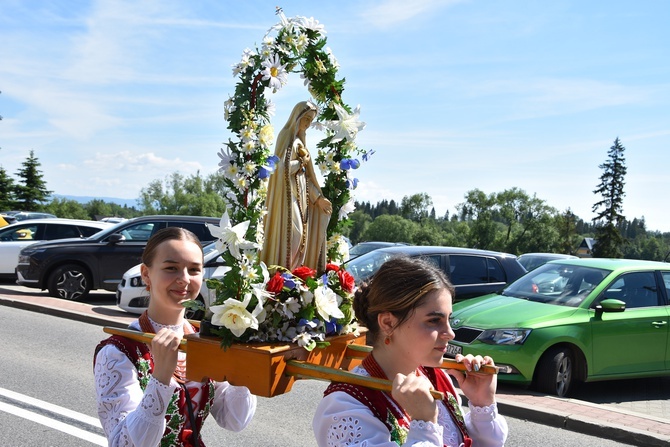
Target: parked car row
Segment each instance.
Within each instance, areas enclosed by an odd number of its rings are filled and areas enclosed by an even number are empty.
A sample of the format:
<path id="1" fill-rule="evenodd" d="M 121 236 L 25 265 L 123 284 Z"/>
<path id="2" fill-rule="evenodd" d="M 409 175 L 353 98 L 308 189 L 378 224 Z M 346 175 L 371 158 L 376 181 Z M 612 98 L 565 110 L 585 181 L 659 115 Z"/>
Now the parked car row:
<path id="1" fill-rule="evenodd" d="M 580 383 L 601 380 L 670 375 L 670 263 L 616 259 L 580 259 L 574 256 L 531 253 L 517 257 L 510 254 L 467 248 L 382 244 L 348 261 L 342 266 L 355 278 L 358 285 L 370 280 L 384 262 L 394 256 L 423 257 L 433 262 L 445 272 L 455 286 L 456 294 L 450 322 L 456 337 L 449 343 L 447 356 L 470 353 L 491 356 L 501 368 L 498 380 L 530 387 L 546 393 L 567 397 Z M 49 290 L 50 295 L 67 299 L 84 299 L 91 290 L 100 288 L 116 292 L 116 303 L 123 310 L 140 315 L 147 308 L 149 296 L 141 277 L 139 264 L 144 246 L 153 233 L 168 226 L 179 226 L 191 229 L 203 242 L 205 280 L 197 299 L 208 308 L 216 298 L 214 291 L 207 288 L 206 279 L 223 277 L 228 270 L 205 223 L 218 224 L 219 218 L 180 216 L 145 216 L 115 224 L 64 219 L 38 219 L 0 228 L 0 275 L 12 272 L 6 265 L 11 247 L 27 246 L 21 249 L 16 270 L 19 285 Z M 201 319 L 202 312 L 187 311 L 187 318 Z M 75 238 L 48 241 L 68 234 Z"/>
<path id="2" fill-rule="evenodd" d="M 192 231 L 204 245 L 215 240 L 205 223 L 218 224 L 221 219 L 212 217 L 182 216 L 143 216 L 115 224 L 87 238 L 65 239 L 41 242 L 27 246 L 20 251 L 16 271 L 18 284 L 32 288 L 47 289 L 52 296 L 72 300 L 85 299 L 91 289 L 103 289 L 114 292 L 126 271 L 140 262 L 142 253 L 149 238 L 160 229 L 172 226 L 184 227 Z"/>

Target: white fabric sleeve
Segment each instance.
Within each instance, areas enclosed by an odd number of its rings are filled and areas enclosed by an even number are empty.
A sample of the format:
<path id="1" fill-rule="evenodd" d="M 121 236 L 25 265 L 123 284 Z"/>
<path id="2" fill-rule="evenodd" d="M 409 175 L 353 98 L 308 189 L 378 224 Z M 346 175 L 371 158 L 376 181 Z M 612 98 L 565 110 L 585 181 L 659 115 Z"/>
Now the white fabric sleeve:
<path id="1" fill-rule="evenodd" d="M 469 436 L 473 439 L 473 445 L 480 447 L 503 447 L 508 435 L 508 427 L 506 421 L 498 412 L 496 402 L 486 407 L 477 407 L 469 403 L 469 411 L 465 416 L 465 421 Z"/>
<path id="2" fill-rule="evenodd" d="M 137 371 L 133 363 L 116 346 L 106 345 L 97 354 L 94 369 L 98 417 L 106 434 L 110 447 L 121 446 L 127 447 L 159 445 L 166 426 L 165 418 L 168 405 L 177 387 L 165 385 L 151 377 L 144 393 L 139 384 Z"/>
<path id="3" fill-rule="evenodd" d="M 385 424 L 375 417 L 367 407 L 349 394 L 337 391 L 326 396 L 320 401 L 313 419 L 313 430 L 319 447 L 338 447 L 351 446 L 382 447 L 397 447 L 396 443 L 390 439 L 390 434 Z M 417 421 L 412 421 L 407 439 L 403 446 L 426 447 L 443 446 L 442 437 L 442 427 L 429 422 Z"/>
<path id="4" fill-rule="evenodd" d="M 251 421 L 255 413 L 257 403 L 257 399 L 255 395 L 251 394 L 248 388 L 243 386 L 234 386 L 225 381 L 215 383 L 215 391 L 210 413 L 220 427 L 237 432 L 245 428 Z"/>

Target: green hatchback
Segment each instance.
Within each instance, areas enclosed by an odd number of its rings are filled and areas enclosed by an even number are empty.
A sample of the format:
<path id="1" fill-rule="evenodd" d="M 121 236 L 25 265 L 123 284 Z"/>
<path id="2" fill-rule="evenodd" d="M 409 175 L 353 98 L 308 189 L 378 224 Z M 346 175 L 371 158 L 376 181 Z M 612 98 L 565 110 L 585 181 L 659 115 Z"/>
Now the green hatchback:
<path id="1" fill-rule="evenodd" d="M 565 397 L 579 382 L 670 375 L 670 345 L 668 291 L 670 287 L 670 263 L 619 259 L 568 259 L 550 262 L 528 273 L 497 294 L 488 295 L 454 304 L 450 323 L 457 337 L 449 343 L 447 355 L 451 357 L 458 353 L 488 355 L 501 367 L 499 381 L 528 385 L 541 392 Z"/>

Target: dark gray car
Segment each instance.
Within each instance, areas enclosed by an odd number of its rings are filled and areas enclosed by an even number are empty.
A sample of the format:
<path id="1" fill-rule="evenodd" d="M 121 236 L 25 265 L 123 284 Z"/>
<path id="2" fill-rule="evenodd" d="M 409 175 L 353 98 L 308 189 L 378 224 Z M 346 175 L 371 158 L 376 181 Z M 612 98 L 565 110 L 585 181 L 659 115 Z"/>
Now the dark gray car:
<path id="1" fill-rule="evenodd" d="M 425 258 L 439 266 L 447 275 L 456 288 L 455 302 L 495 292 L 501 289 L 507 284 L 524 275 L 526 271 L 512 254 L 483 250 L 453 247 L 431 246 L 395 246 L 386 248 L 380 248 L 346 262 L 343 267 L 355 278 L 357 285 L 370 279 L 384 262 L 394 256 L 402 255 Z"/>
<path id="2" fill-rule="evenodd" d="M 143 216 L 119 223 L 90 237 L 82 239 L 66 239 L 36 243 L 21 250 L 16 271 L 18 279 L 16 283 L 28 287 L 48 290 L 51 296 L 74 300 L 86 298 L 90 290 L 97 289 L 115 291 L 125 272 L 130 268 L 141 262 L 141 255 L 148 240 L 154 233 L 163 228 L 174 226 L 186 228 L 196 234 L 203 245 L 215 240 L 205 223 L 217 225 L 221 219 L 213 217 L 185 216 Z"/>

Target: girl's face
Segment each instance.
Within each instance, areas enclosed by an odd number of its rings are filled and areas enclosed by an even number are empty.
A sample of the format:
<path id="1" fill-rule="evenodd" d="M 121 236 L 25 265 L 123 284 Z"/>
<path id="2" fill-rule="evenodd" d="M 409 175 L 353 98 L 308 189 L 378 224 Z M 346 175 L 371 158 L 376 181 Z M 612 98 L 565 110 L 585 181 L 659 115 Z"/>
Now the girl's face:
<path id="1" fill-rule="evenodd" d="M 445 289 L 437 289 L 427 293 L 423 304 L 415 309 L 412 315 L 403 323 L 392 332 L 392 346 L 398 350 L 397 355 L 403 356 L 408 364 L 414 368 L 420 365 L 434 367 L 440 366 L 443 357 L 445 353 L 448 342 L 456 337 L 449 323 L 449 318 L 452 312 L 452 299 L 450 293 Z"/>
<path id="2" fill-rule="evenodd" d="M 151 293 L 150 306 L 157 306 L 164 310 L 173 310 L 184 311 L 182 303 L 187 300 L 194 299 L 198 296 L 203 280 L 203 255 L 199 246 L 192 241 L 180 240 L 169 240 L 162 243 L 157 247 L 154 259 L 151 267 L 141 264 L 141 271 L 144 282 L 150 287 Z"/>

